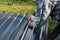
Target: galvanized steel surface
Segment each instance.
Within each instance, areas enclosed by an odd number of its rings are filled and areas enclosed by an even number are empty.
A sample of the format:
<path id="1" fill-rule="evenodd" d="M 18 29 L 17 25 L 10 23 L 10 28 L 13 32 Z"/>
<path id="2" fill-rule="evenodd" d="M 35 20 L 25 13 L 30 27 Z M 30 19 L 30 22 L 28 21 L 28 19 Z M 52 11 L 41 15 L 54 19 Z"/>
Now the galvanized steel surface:
<path id="1" fill-rule="evenodd" d="M 19 40 L 21 37 L 26 27 L 27 19 L 28 16 L 25 14 L 18 14 L 10 13 L 12 14 L 4 13 L 0 13 L 0 40 Z"/>
<path id="2" fill-rule="evenodd" d="M 8 13 L 10 14 L 6 13 L 0 13 L 0 40 L 36 40 L 36 37 L 34 33 L 33 34 L 34 30 L 29 28 L 27 22 L 28 24 L 28 17 L 29 15 L 24 14 L 20 14 Z M 55 39 L 59 39 L 60 37 L 60 36 L 57 38 Z M 38 38 L 38 35 L 37 36 Z"/>

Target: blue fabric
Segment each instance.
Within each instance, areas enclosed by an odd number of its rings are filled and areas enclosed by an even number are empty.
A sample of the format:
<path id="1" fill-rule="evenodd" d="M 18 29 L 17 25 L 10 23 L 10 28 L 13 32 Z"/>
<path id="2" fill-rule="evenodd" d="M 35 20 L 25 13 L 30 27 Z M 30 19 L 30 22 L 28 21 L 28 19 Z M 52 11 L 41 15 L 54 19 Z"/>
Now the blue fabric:
<path id="1" fill-rule="evenodd" d="M 50 6 L 52 3 L 51 4 L 49 0 L 37 0 L 36 7 L 35 17 L 33 21 L 33 24 L 36 29 L 37 25 L 39 22 L 40 21 L 42 25 L 44 22 L 45 22 L 50 14 L 51 8 Z"/>
<path id="2" fill-rule="evenodd" d="M 56 5 L 57 2 L 56 0 L 37 0 L 37 2 L 36 2 L 36 12 L 35 12 L 35 17 L 33 21 L 33 26 L 34 26 L 34 28 L 37 28 L 38 23 L 39 24 L 40 21 L 40 25 L 42 25 L 42 26 L 40 26 L 42 30 L 43 29 L 43 31 L 41 32 L 42 33 L 41 35 L 42 35 L 42 39 L 41 40 L 46 40 L 46 35 L 48 30 L 47 29 L 48 29 L 48 22 L 47 21 L 49 21 L 47 20 L 48 19 L 48 17 L 50 15 L 51 10 L 53 10 L 54 6 Z M 54 17 L 54 20 L 56 17 Z M 44 29 L 46 29 L 45 31 Z M 44 34 L 45 36 L 43 36 Z M 43 33 L 42 33 L 43 32 Z"/>
<path id="3" fill-rule="evenodd" d="M 57 24 L 55 28 L 52 30 L 51 35 L 52 39 L 56 39 L 56 36 L 57 38 L 60 33 L 60 23 L 58 24 Z"/>
<path id="4" fill-rule="evenodd" d="M 53 20 L 58 21 L 60 21 L 60 2 L 59 0 L 53 9 L 51 13 L 51 18 L 52 16 Z"/>
<path id="5" fill-rule="evenodd" d="M 49 13 L 51 9 L 48 7 L 48 5 L 50 2 L 49 0 L 37 0 L 36 6 L 37 5 L 37 8 L 35 13 L 35 19 L 33 21 L 34 26 L 36 29 L 38 23 L 41 22 L 40 25 L 42 25 L 42 26 L 40 26 L 41 31 L 40 31 L 40 37 L 39 40 L 46 40 L 47 39 L 47 32 L 48 32 L 48 21 L 47 18 L 49 16 L 50 13 Z M 49 10 L 48 10 L 49 9 Z M 43 25 L 42 25 L 43 24 Z M 44 36 L 43 36 L 44 35 Z"/>

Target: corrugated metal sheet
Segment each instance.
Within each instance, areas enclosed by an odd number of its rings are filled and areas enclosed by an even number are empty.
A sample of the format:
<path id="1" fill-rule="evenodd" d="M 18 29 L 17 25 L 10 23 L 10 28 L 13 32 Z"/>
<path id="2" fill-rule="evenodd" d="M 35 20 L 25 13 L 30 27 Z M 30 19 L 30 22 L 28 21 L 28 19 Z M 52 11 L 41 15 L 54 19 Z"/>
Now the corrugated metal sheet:
<path id="1" fill-rule="evenodd" d="M 8 13 L 0 13 L 0 40 L 34 40 L 35 39 L 35 35 L 33 35 L 33 29 L 30 29 L 28 26 L 28 17 L 29 15 L 24 14 L 20 14 Z"/>
<path id="2" fill-rule="evenodd" d="M 23 34 L 26 27 L 27 22 L 27 18 L 28 16 L 24 14 L 16 14 L 10 13 L 12 14 L 4 13 L 0 13 L 0 40 L 21 40 L 21 38 Z"/>
<path id="3" fill-rule="evenodd" d="M 23 14 L 19 14 L 9 13 L 11 14 L 5 13 L 0 13 L 0 40 L 37 40 L 37 38 L 39 39 L 37 32 L 36 33 L 35 35 L 34 30 L 34 29 L 29 28 L 28 25 L 28 16 L 30 15 Z M 60 38 L 60 35 L 59 37 L 56 39 Z M 37 36 L 36 35 L 37 33 Z"/>

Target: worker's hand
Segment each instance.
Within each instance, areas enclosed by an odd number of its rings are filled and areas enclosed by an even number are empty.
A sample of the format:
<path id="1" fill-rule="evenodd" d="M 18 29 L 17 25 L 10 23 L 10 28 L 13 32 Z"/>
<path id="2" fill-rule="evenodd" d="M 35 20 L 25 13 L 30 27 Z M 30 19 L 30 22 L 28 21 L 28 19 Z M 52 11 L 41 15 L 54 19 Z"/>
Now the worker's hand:
<path id="1" fill-rule="evenodd" d="M 29 26 L 32 27 L 33 27 L 33 21 L 35 17 L 35 16 L 32 15 L 28 18 L 29 22 Z"/>

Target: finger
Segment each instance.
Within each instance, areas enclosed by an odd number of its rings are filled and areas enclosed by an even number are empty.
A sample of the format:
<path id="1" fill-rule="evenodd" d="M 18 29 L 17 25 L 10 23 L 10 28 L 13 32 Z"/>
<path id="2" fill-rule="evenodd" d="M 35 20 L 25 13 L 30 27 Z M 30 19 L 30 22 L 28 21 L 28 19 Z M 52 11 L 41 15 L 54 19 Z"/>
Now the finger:
<path id="1" fill-rule="evenodd" d="M 29 26 L 33 26 L 31 21 L 30 23 L 29 21 Z"/>
<path id="2" fill-rule="evenodd" d="M 30 20 L 28 24 L 29 24 L 30 26 L 31 22 Z"/>
<path id="3" fill-rule="evenodd" d="M 31 17 L 29 18 L 27 19 L 30 20 L 33 18 Z"/>
<path id="4" fill-rule="evenodd" d="M 29 19 L 33 18 L 32 14 L 29 18 Z"/>

